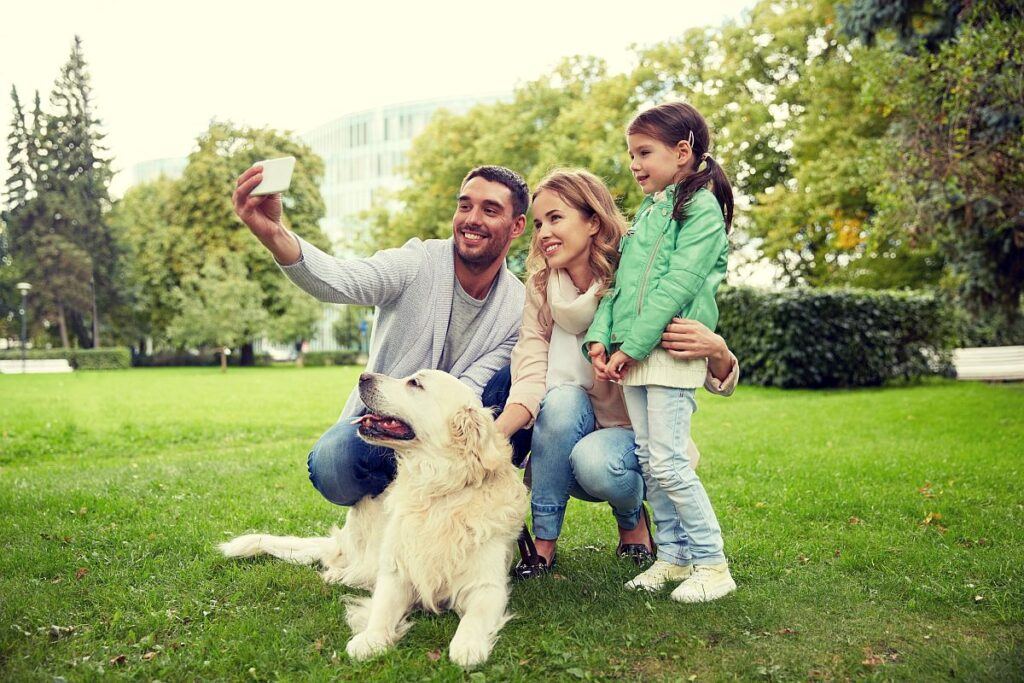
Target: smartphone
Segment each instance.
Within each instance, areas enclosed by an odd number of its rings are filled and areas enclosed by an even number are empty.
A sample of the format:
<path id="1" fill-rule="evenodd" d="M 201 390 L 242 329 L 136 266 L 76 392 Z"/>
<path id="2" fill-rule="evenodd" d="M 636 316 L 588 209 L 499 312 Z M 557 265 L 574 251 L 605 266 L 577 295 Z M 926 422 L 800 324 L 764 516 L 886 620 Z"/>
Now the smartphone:
<path id="1" fill-rule="evenodd" d="M 289 188 L 293 170 L 295 165 L 295 156 L 278 158 L 261 161 L 253 165 L 259 165 L 263 167 L 262 173 L 263 177 L 262 181 L 252 190 L 251 195 L 258 196 L 281 193 Z"/>

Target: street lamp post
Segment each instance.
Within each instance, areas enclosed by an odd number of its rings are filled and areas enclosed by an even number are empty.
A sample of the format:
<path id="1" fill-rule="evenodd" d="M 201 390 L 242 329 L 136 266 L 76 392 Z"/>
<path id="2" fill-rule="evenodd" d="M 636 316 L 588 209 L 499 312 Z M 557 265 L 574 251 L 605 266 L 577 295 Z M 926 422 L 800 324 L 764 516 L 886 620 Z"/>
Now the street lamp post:
<path id="1" fill-rule="evenodd" d="M 18 282 L 15 287 L 21 292 L 21 306 L 19 311 L 21 318 L 21 344 L 22 366 L 22 374 L 26 373 L 26 353 L 27 331 L 27 296 L 32 287 L 28 282 Z"/>

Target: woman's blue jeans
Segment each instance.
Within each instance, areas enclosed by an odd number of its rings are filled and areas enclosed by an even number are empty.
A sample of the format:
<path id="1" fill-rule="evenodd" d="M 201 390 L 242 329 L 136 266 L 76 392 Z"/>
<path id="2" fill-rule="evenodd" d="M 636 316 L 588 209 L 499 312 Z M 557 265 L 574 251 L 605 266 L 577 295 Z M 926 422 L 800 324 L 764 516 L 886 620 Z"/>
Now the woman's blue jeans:
<path id="1" fill-rule="evenodd" d="M 654 539 L 660 558 L 676 564 L 690 564 L 692 560 L 687 537 L 680 524 L 675 506 L 663 490 L 646 490 L 637 452 L 634 430 L 621 427 L 596 429 L 593 409 L 589 397 L 580 386 L 564 385 L 551 389 L 544 398 L 534 428 L 531 459 L 532 477 L 531 501 L 534 533 L 538 538 L 553 540 L 559 537 L 569 496 L 591 502 L 608 502 L 620 528 L 633 530 L 639 522 L 642 502 L 647 497 L 656 529 Z"/>
<path id="2" fill-rule="evenodd" d="M 393 450 L 368 444 L 358 436 L 358 426 L 341 420 L 325 432 L 314 446 L 308 457 L 309 477 L 314 487 L 328 500 L 339 505 L 351 506 L 366 496 L 375 496 L 383 492 L 396 475 L 396 465 Z M 498 415 L 504 407 L 511 384 L 510 368 L 507 366 L 495 374 L 485 387 L 482 396 L 483 405 L 492 408 Z M 522 430 L 511 438 L 513 449 L 513 460 L 518 463 L 524 460 L 530 444 L 530 430 Z"/>
<path id="3" fill-rule="evenodd" d="M 595 416 L 589 396 L 582 387 L 571 385 L 561 385 L 550 390 L 542 401 L 533 432 L 531 456 L 531 502 L 534 534 L 540 539 L 555 540 L 560 535 L 569 496 L 592 502 L 609 502 L 620 528 L 635 529 L 644 493 L 644 483 L 636 457 L 633 431 L 623 428 L 595 429 Z"/>

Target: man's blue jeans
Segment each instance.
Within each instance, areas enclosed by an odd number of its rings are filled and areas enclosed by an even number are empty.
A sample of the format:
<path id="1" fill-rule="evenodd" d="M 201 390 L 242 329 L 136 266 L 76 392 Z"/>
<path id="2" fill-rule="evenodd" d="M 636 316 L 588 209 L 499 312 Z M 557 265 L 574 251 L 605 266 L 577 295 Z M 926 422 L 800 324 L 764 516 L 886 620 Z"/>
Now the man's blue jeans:
<path id="1" fill-rule="evenodd" d="M 324 433 L 314 446 L 308 457 L 309 476 L 313 485 L 328 501 L 350 507 L 367 495 L 375 496 L 383 492 L 396 475 L 396 464 L 393 450 L 368 444 L 357 435 L 358 426 L 343 421 L 337 423 Z M 485 387 L 482 396 L 483 405 L 493 409 L 498 415 L 505 406 L 511 384 L 510 367 L 506 366 L 495 374 Z M 515 463 L 522 462 L 529 450 L 531 430 L 522 430 L 512 437 Z"/>

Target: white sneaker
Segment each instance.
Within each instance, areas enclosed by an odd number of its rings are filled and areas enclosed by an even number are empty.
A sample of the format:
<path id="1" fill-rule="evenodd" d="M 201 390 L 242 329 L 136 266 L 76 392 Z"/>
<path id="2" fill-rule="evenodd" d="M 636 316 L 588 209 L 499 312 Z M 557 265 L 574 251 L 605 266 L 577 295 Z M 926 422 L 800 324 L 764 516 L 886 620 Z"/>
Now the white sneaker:
<path id="1" fill-rule="evenodd" d="M 630 581 L 625 584 L 626 589 L 637 590 L 657 591 L 671 581 L 679 581 L 685 579 L 691 575 L 693 567 L 689 565 L 679 565 L 660 560 L 656 560 L 650 567 Z"/>
<path id="2" fill-rule="evenodd" d="M 681 583 L 671 594 L 671 598 L 679 602 L 688 603 L 708 602 L 722 597 L 736 590 L 736 584 L 731 575 L 727 563 L 712 565 L 694 565 L 691 576 Z"/>

